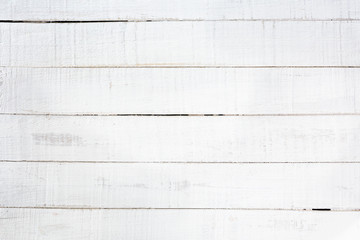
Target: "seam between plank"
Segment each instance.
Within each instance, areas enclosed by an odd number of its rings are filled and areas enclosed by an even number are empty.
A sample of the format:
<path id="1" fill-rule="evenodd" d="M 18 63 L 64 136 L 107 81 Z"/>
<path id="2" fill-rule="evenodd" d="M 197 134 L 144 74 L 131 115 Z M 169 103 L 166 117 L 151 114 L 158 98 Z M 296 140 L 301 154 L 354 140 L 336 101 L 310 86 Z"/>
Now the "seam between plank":
<path id="1" fill-rule="evenodd" d="M 70 68 L 68 69 L 75 68 L 181 68 L 179 69 L 186 68 L 241 68 L 249 69 L 258 68 L 266 68 L 264 69 L 271 68 L 301 68 L 299 69 L 306 68 L 360 68 L 360 66 L 355 65 L 341 66 L 330 65 L 324 66 L 289 66 L 261 65 L 245 66 L 213 65 L 165 65 L 167 64 L 161 65 L 162 64 L 154 65 L 143 65 L 139 64 L 138 65 L 134 65 L 112 66 L 100 66 L 102 65 L 96 66 L 0 66 L 0 68 L 34 68 L 55 69 Z"/>
<path id="2" fill-rule="evenodd" d="M 347 209 L 337 208 L 153 208 L 149 207 L 129 208 L 123 208 L 101 207 L 82 207 L 60 206 L 56 206 L 52 207 L 48 206 L 38 206 L 34 207 L 28 206 L 22 206 L 18 207 L 14 206 L 0 206 L 0 209 L 36 209 L 59 210 L 224 210 L 247 211 L 324 211 L 347 212 L 352 212 L 352 211 L 356 212 L 360 211 L 360 209 L 356 208 Z"/>
<path id="3" fill-rule="evenodd" d="M 14 113 L 8 112 L 10 113 L 0 113 L 0 116 L 54 116 L 65 117 L 69 116 L 76 117 L 290 117 L 313 116 L 360 116 L 360 113 L 290 113 L 268 114 L 184 114 L 178 113 L 164 114 L 155 113 L 153 114 L 147 113 L 143 114 L 139 113 L 140 114 L 122 113 L 119 114 L 115 113 L 108 113 L 110 114 L 102 113 Z"/>
<path id="4" fill-rule="evenodd" d="M 149 162 L 143 161 L 95 161 L 97 160 L 92 161 L 84 160 L 86 161 L 77 160 L 75 161 L 71 160 L 67 161 L 61 160 L 0 160 L 0 163 L 43 163 L 66 164 L 71 164 L 75 163 L 86 164 L 140 164 L 360 164 L 360 162 L 348 161 L 333 161 L 335 162 L 327 161 L 302 161 L 294 162 L 290 161 L 278 162 L 250 162 L 242 161 L 236 162 L 232 161 L 224 162 L 219 162 L 197 161 L 147 161 Z"/>
<path id="5" fill-rule="evenodd" d="M 312 19 L 290 18 L 284 18 L 262 19 L 243 19 L 239 18 L 225 19 L 182 19 L 177 19 L 165 18 L 163 19 L 109 19 L 87 20 L 18 20 L 4 19 L 0 20 L 0 23 L 35 23 L 37 24 L 56 23 L 113 23 L 120 22 L 118 23 L 137 22 L 232 22 L 236 21 L 241 22 L 275 22 L 273 21 L 282 22 L 337 22 L 337 21 L 341 22 L 345 21 L 346 22 L 354 22 L 360 21 L 360 19 L 356 18 L 336 18 L 318 19 L 314 18 Z"/>

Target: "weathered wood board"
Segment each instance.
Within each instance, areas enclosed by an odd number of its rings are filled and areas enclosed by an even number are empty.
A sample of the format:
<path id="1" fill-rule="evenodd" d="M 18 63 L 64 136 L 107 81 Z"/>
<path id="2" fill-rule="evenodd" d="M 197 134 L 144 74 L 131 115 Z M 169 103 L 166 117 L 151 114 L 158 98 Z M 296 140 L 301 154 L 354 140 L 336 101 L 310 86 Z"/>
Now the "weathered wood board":
<path id="1" fill-rule="evenodd" d="M 0 144 L 0 160 L 67 161 L 103 161 L 128 162 L 277 162 L 360 162 L 360 116 L 257 116 L 239 117 L 225 116 L 211 117 L 196 116 L 192 117 L 182 116 L 156 116 L 150 117 L 132 116 L 33 116 L 1 115 L 0 120 L 0 130 L 2 137 Z"/>
<path id="2" fill-rule="evenodd" d="M 360 163 L 346 164 L 223 164 L 171 164 L 164 163 L 150 164 L 84 163 L 15 163 L 2 163 L 0 170 L 0 191 L 1 206 L 22 207 L 100 208 L 194 208 L 287 209 L 303 210 L 308 209 L 355 210 L 360 209 Z"/>
<path id="3" fill-rule="evenodd" d="M 233 240 L 244 239 L 261 240 L 265 239 L 288 240 L 316 240 L 320 239 L 335 240 L 354 240 L 360 233 L 360 212 L 330 212 L 278 211 L 268 211 L 191 210 L 92 210 L 48 209 L 0 209 L 0 238 L 15 240 L 55 240 L 72 239 L 101 240 L 105 239 L 110 240 L 146 239 L 150 240 L 169 239 L 175 240 L 192 239 L 221 240 L 226 239 Z"/>
<path id="4" fill-rule="evenodd" d="M 0 68 L 0 113 L 52 114 L 181 114 L 309 114 L 360 113 L 360 97 L 359 68 L 224 68 L 75 68 Z"/>
<path id="5" fill-rule="evenodd" d="M 229 1 L 219 0 L 150 0 L 78 0 L 74 1 L 68 0 L 61 1 L 57 0 L 38 0 L 34 1 L 28 0 L 8 0 L 1 3 L 0 8 L 0 20 L 31 20 L 46 21 L 50 20 L 57 21 L 80 21 L 119 20 L 132 21 L 157 20 L 161 21 L 194 20 L 232 20 L 236 19 L 253 20 L 271 19 L 276 20 L 314 20 L 359 19 L 360 2 L 354 0 L 343 0 L 339 1 L 329 0 L 273 0 L 269 1 L 259 0 L 248 0 L 244 1 L 234 0 Z"/>
<path id="6" fill-rule="evenodd" d="M 358 43 L 360 36 L 360 22 L 324 21 L 311 22 L 307 21 L 273 21 L 269 22 L 253 21 L 231 21 L 227 22 L 209 21 L 202 22 L 153 22 L 77 23 L 58 24 L 54 23 L 0 23 L 0 66 L 37 67 L 97 67 L 182 66 L 206 66 L 210 67 L 233 66 L 338 66 L 360 66 L 360 47 Z"/>

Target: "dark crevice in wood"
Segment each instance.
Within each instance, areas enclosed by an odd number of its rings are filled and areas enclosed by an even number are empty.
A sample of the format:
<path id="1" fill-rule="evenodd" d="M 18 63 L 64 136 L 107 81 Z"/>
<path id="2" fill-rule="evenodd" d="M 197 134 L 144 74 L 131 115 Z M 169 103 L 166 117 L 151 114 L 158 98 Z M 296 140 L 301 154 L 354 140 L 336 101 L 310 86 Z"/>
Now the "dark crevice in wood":
<path id="1" fill-rule="evenodd" d="M 191 210 L 220 210 L 244 211 L 322 211 L 345 212 L 356 212 L 360 211 L 360 209 L 319 209 L 309 208 L 311 209 L 303 208 L 195 208 L 162 208 L 140 207 L 129 208 L 113 207 L 87 207 L 75 206 L 77 207 L 71 206 L 34 206 L 36 207 L 28 206 L 24 207 L 22 206 L 18 207 L 12 206 L 0 206 L 0 209 L 36 209 L 59 210 Z"/>
<path id="2" fill-rule="evenodd" d="M 266 19 L 180 19 L 164 18 L 162 19 L 109 19 L 87 20 L 14 20 L 6 19 L 0 20 L 0 23 L 35 23 L 37 24 L 56 23 L 112 23 L 121 22 L 119 23 L 134 22 L 231 22 L 235 21 L 244 22 L 334 22 L 339 21 L 341 22 L 346 21 L 344 22 L 360 21 L 360 19 L 354 18 L 340 18 L 318 19 L 304 19 L 298 18 L 290 19 L 292 18 Z"/>

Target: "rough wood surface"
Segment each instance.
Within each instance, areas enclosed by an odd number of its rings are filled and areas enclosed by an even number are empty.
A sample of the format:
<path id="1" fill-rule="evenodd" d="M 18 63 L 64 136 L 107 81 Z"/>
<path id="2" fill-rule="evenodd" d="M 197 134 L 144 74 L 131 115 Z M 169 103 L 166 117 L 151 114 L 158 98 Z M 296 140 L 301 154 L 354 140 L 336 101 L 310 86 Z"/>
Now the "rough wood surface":
<path id="1" fill-rule="evenodd" d="M 95 67 L 104 66 L 360 66 L 360 46 L 358 42 L 360 35 L 360 22 L 343 22 L 339 21 L 331 22 L 297 22 L 281 21 L 263 22 L 259 21 L 241 22 L 234 21 L 226 22 L 208 21 L 204 22 L 154 22 L 102 23 L 39 24 L 23 23 L 0 23 L 0 66 L 42 67 L 87 66 Z"/>
<path id="2" fill-rule="evenodd" d="M 322 240 L 360 240 L 360 56 L 360 1 L 352 0 L 150 0 L 6 0 L 0 2 L 0 240 L 7 240 L 185 240 Z"/>
<path id="3" fill-rule="evenodd" d="M 321 239 L 334 240 L 351 240 L 360 235 L 360 212 L 309 212 L 287 211 L 239 211 L 217 210 L 118 210 L 65 210 L 33 209 L 0 209 L 0 238 L 15 240 L 71 240 L 75 239 L 88 240 L 131 240 L 140 239 L 155 240 L 164 239 L 181 240 L 185 239 L 222 240 L 226 239 L 231 240 L 245 239 L 260 240 L 266 239 L 287 240 L 317 240 Z"/>
<path id="4" fill-rule="evenodd" d="M 264 69 L 242 68 L 238 69 L 232 68 L 184 68 L 84 68 L 0 68 L 0 113 L 54 114 L 221 114 L 293 114 L 360 113 L 360 86 L 357 82 L 360 74 L 360 69 L 348 68 L 300 68 L 272 68 Z"/>
<path id="5" fill-rule="evenodd" d="M 185 116 L 163 117 L 143 117 L 131 116 L 127 117 L 101 116 L 9 116 L 1 115 L 0 120 L 0 130 L 2 137 L 0 144 L 0 160 L 86 161 L 147 162 L 169 161 L 179 162 L 344 162 L 353 161 L 358 162 L 360 158 L 360 129 L 360 116 L 283 116 L 217 117 L 189 117 Z"/>
<path id="6" fill-rule="evenodd" d="M 360 3 L 355 0 L 343 0 L 339 1 L 329 0 L 273 0 L 269 1 L 259 0 L 250 0 L 244 1 L 234 0 L 230 1 L 218 0 L 153 0 L 149 1 L 145 0 L 80 0 L 73 1 L 69 0 L 38 0 L 34 1 L 30 0 L 7 0 L 0 3 L 0 20 L 56 20 L 60 21 L 67 20 L 79 21 L 104 20 L 173 20 L 207 20 L 258 19 L 302 20 L 359 19 L 359 15 Z"/>
<path id="7" fill-rule="evenodd" d="M 1 193 L 0 191 L 1 206 L 22 207 L 109 208 L 233 208 L 256 209 L 296 209 L 300 210 L 317 208 L 348 210 L 360 209 L 360 163 L 348 164 L 220 164 L 177 164 L 171 163 L 148 164 L 84 163 L 15 163 L 1 163 L 0 173 Z"/>

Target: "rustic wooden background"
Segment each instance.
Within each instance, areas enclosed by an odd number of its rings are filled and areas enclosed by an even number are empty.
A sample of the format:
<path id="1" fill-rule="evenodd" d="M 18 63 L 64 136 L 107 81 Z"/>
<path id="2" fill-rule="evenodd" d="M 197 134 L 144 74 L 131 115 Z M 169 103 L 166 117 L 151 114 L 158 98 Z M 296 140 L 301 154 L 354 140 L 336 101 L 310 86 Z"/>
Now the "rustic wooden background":
<path id="1" fill-rule="evenodd" d="M 0 0 L 0 240 L 7 240 L 223 240 L 353 240 L 360 239 L 360 0 L 76 0 Z"/>

